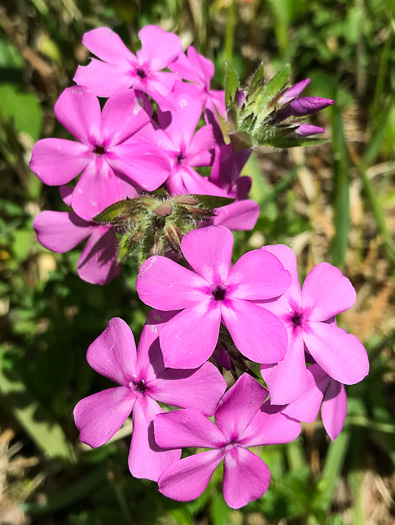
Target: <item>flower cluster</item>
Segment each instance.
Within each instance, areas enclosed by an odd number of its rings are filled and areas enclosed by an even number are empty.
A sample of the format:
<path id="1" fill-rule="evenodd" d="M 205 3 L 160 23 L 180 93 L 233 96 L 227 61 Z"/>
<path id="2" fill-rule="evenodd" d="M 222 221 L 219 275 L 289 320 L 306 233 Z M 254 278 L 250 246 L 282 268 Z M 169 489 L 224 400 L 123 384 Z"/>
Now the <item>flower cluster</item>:
<path id="1" fill-rule="evenodd" d="M 201 495 L 216 468 L 224 461 L 223 490 L 226 503 L 236 509 L 263 495 L 270 483 L 270 469 L 249 447 L 291 442 L 301 433 L 301 422 L 314 421 L 321 407 L 323 425 L 333 441 L 343 427 L 348 405 L 344 387 L 361 381 L 369 371 L 367 353 L 358 339 L 337 326 L 336 315 L 350 308 L 355 302 L 355 289 L 341 271 L 326 262 L 314 267 L 300 288 L 295 254 L 285 245 L 264 246 L 244 254 L 232 266 L 233 230 L 252 230 L 260 213 L 258 205 L 247 198 L 252 179 L 240 174 L 251 153 L 251 145 L 294 146 L 302 138 L 324 130 L 301 122 L 301 118 L 333 103 L 317 97 L 299 97 L 309 80 L 289 86 L 286 69 L 266 85 L 260 69 L 243 91 L 234 72 L 228 69 L 225 92 L 210 89 L 214 65 L 191 46 L 184 55 L 179 38 L 153 25 L 140 30 L 141 50 L 133 54 L 109 28 L 99 28 L 84 34 L 83 43 L 95 56 L 88 66 L 79 66 L 74 79 L 78 85 L 64 90 L 55 106 L 56 117 L 76 140 L 45 138 L 33 148 L 31 168 L 44 183 L 58 186 L 69 211 L 44 211 L 33 221 L 40 243 L 56 252 L 66 252 L 88 238 L 78 263 L 79 277 L 91 283 L 105 284 L 120 273 L 122 260 L 137 249 L 141 265 L 135 286 L 140 299 L 151 308 L 136 351 L 133 333 L 123 320 L 115 317 L 88 349 L 87 361 L 94 370 L 119 385 L 86 397 L 77 404 L 74 414 L 81 441 L 96 448 L 113 437 L 131 413 L 134 423 L 128 463 L 131 475 L 156 481 L 163 495 L 186 502 Z M 230 144 L 225 141 L 218 121 L 228 117 Z M 197 454 L 181 456 L 182 450 L 194 447 L 210 449 Z M 228 386 L 220 371 L 230 370 L 234 379 Z M 108 98 L 102 108 L 98 97 Z"/>

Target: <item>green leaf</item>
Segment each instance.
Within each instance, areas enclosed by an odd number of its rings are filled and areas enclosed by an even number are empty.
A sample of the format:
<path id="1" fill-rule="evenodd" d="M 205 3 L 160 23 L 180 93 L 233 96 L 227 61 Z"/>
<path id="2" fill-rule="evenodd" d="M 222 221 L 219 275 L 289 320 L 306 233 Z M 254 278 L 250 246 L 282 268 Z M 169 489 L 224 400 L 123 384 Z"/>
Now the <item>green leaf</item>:
<path id="1" fill-rule="evenodd" d="M 118 224 L 123 218 L 127 221 L 131 219 L 137 220 L 141 220 L 141 214 L 148 214 L 151 208 L 157 206 L 156 200 L 152 197 L 148 196 L 142 196 L 132 199 L 126 199 L 115 203 L 109 206 L 99 214 L 95 216 L 93 220 L 96 222 L 105 223 L 112 223 L 117 219 Z"/>
<path id="2" fill-rule="evenodd" d="M 134 231 L 134 232 L 127 231 L 122 237 L 119 244 L 118 248 L 117 257 L 117 262 L 119 263 L 123 261 L 127 257 L 136 249 L 142 239 L 142 235 L 138 232 Z"/>
<path id="3" fill-rule="evenodd" d="M 61 427 L 55 422 L 51 416 L 34 397 L 27 389 L 23 382 L 10 370 L 0 367 L 0 392 L 6 399 L 7 406 L 23 428 L 41 450 L 50 458 L 58 458 L 70 461 L 74 461 L 74 454 L 70 445 Z"/>
<path id="4" fill-rule="evenodd" d="M 264 67 L 263 63 L 261 63 L 253 75 L 249 83 L 249 89 L 253 88 L 256 83 L 263 79 L 264 79 Z"/>
<path id="5" fill-rule="evenodd" d="M 226 107 L 229 108 L 235 100 L 236 93 L 239 88 L 239 80 L 237 74 L 232 65 L 228 62 L 226 62 L 225 69 L 225 97 Z"/>
<path id="6" fill-rule="evenodd" d="M 348 153 L 341 113 L 338 107 L 334 106 L 332 109 L 332 127 L 334 162 L 334 197 L 333 201 L 335 234 L 331 244 L 331 252 L 333 263 L 340 268 L 344 266 L 349 241 L 350 221 L 349 171 L 349 164 Z"/>
<path id="7" fill-rule="evenodd" d="M 266 117 L 267 112 L 266 111 L 267 107 L 270 103 L 283 88 L 287 85 L 290 73 L 290 66 L 291 65 L 287 64 L 262 88 L 256 96 L 255 101 L 256 105 L 253 109 L 254 113 L 259 113 L 260 111 L 264 111 Z"/>
<path id="8" fill-rule="evenodd" d="M 0 112 L 2 117 L 5 122 L 12 122 L 16 130 L 27 133 L 31 136 L 33 140 L 39 140 L 42 126 L 42 112 L 40 104 L 37 97 L 34 93 L 29 93 L 21 91 L 16 85 L 9 83 L 3 83 L 0 87 Z"/>
<path id="9" fill-rule="evenodd" d="M 269 140 L 265 140 L 259 141 L 259 145 L 262 145 L 270 147 L 281 148 L 289 148 L 306 146 L 310 146 L 327 143 L 329 142 L 329 139 L 311 138 L 304 139 L 290 138 L 274 137 Z"/>
<path id="10" fill-rule="evenodd" d="M 47 514 L 61 510 L 71 506 L 75 503 L 84 499 L 85 498 L 101 485 L 107 482 L 107 478 L 106 465 L 102 465 L 88 474 L 82 477 L 74 483 L 69 485 L 63 490 L 59 491 L 48 499 L 49 500 L 42 504 L 36 503 L 19 505 L 21 509 L 28 514 L 37 515 Z"/>
<path id="11" fill-rule="evenodd" d="M 231 204 L 236 200 L 234 198 L 206 195 L 201 195 L 193 194 L 192 197 L 196 200 L 200 207 L 204 209 L 211 210 L 225 206 Z"/>

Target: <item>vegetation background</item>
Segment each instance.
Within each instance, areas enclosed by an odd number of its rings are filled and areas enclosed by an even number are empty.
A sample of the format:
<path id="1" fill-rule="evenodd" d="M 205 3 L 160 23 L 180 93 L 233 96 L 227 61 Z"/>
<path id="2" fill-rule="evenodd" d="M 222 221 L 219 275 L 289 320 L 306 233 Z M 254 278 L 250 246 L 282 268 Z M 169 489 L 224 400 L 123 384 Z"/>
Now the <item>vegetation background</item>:
<path id="1" fill-rule="evenodd" d="M 394 0 L 26 0 L 3 0 L 0 7 L 0 328 L 0 524 L 87 525 L 127 524 L 134 525 L 264 525 L 269 524 L 348 525 L 389 525 L 395 522 L 394 324 L 393 290 L 395 201 L 393 145 L 395 136 Z M 244 79 L 263 61 L 269 78 L 287 61 L 291 63 L 295 82 L 310 76 L 309 94 L 335 98 L 336 104 L 318 115 L 315 123 L 324 125 L 332 142 L 318 147 L 281 151 L 266 149 L 253 156 L 244 171 L 254 179 L 251 196 L 261 204 L 261 216 L 253 232 L 236 233 L 237 256 L 264 243 L 287 243 L 299 256 L 301 277 L 323 259 L 341 267 L 359 292 L 356 306 L 341 317 L 340 323 L 359 337 L 367 347 L 371 363 L 371 374 L 359 385 L 348 388 L 349 410 L 344 430 L 333 444 L 328 439 L 319 420 L 305 427 L 296 443 L 259 449 L 274 477 L 266 495 L 237 512 L 229 510 L 223 502 L 218 472 L 202 498 L 184 505 L 160 496 L 154 483 L 131 478 L 126 467 L 131 428 L 128 424 L 110 444 L 93 451 L 79 443 L 71 412 L 78 400 L 107 386 L 88 366 L 85 359 L 86 348 L 102 332 L 111 316 L 122 316 L 138 335 L 148 310 L 138 300 L 134 287 L 137 268 L 130 260 L 121 276 L 106 287 L 88 285 L 75 274 L 79 248 L 64 255 L 53 254 L 38 244 L 31 223 L 41 209 L 62 209 L 57 188 L 44 187 L 27 167 L 34 141 L 47 136 L 67 137 L 53 115 L 53 105 L 63 89 L 70 85 L 77 65 L 87 63 L 89 52 L 80 44 L 83 32 L 104 25 L 116 31 L 133 50 L 139 47 L 138 30 L 146 24 L 157 24 L 180 35 L 186 48 L 190 43 L 216 63 L 215 87 L 222 88 L 224 61 L 229 59 Z"/>

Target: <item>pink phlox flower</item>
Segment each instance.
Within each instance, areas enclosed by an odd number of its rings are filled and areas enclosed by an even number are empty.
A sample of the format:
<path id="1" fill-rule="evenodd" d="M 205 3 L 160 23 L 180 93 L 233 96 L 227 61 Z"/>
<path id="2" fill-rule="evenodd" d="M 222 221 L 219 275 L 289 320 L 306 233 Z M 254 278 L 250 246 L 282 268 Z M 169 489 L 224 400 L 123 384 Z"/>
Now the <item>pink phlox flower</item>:
<path id="1" fill-rule="evenodd" d="M 82 172 L 73 192 L 71 203 L 73 209 L 82 219 L 89 220 L 111 204 L 127 197 L 134 197 L 143 190 L 155 190 L 165 181 L 169 173 L 169 162 L 158 147 L 147 143 L 130 144 L 125 141 L 150 122 L 152 109 L 144 95 L 136 95 L 132 89 L 113 96 L 106 103 L 102 112 L 97 98 L 87 87 L 77 86 L 67 89 L 61 94 L 54 108 L 57 119 L 78 141 L 50 138 L 40 140 L 34 145 L 30 166 L 33 172 L 45 183 L 51 185 L 65 185 Z"/>
<path id="2" fill-rule="evenodd" d="M 76 83 L 90 88 L 98 97 L 109 97 L 132 86 L 136 89 L 143 91 L 150 96 L 164 109 L 170 108 L 167 98 L 168 94 L 172 91 L 174 83 L 178 77 L 175 73 L 161 71 L 169 66 L 182 52 L 182 45 L 178 36 L 153 25 L 146 25 L 138 34 L 143 47 L 134 55 L 125 45 L 119 36 L 108 28 L 103 27 L 92 30 L 84 34 L 82 42 L 99 60 L 92 58 L 89 66 L 79 66 L 74 77 Z"/>
<path id="3" fill-rule="evenodd" d="M 202 194 L 226 196 L 226 192 L 210 182 L 207 178 L 200 175 L 194 168 L 204 166 L 211 166 L 214 160 L 214 149 L 217 144 L 213 131 L 213 125 L 206 125 L 195 131 L 202 114 L 203 104 L 199 98 L 194 98 L 187 94 L 172 94 L 169 98 L 176 109 L 170 112 L 158 112 L 159 127 L 154 125 L 147 126 L 132 139 L 137 140 L 148 141 L 159 146 L 167 156 L 170 162 L 170 174 L 166 181 L 165 187 L 171 195 L 186 194 Z"/>
<path id="4" fill-rule="evenodd" d="M 172 71 L 178 73 L 180 77 L 193 83 L 191 84 L 176 82 L 174 89 L 186 92 L 196 97 L 201 98 L 205 107 L 213 112 L 215 116 L 215 108 L 223 118 L 226 119 L 225 92 L 222 90 L 214 90 L 210 89 L 210 84 L 215 72 L 214 65 L 210 60 L 199 54 L 193 46 L 190 46 L 185 54 L 181 53 L 176 61 L 173 62 L 169 67 Z"/>
<path id="5" fill-rule="evenodd" d="M 286 291 L 291 281 L 290 275 L 275 256 L 261 250 L 253 250 L 242 256 L 231 269 L 231 262 L 234 239 L 232 234 L 225 226 L 210 226 L 188 232 L 181 241 L 181 250 L 191 269 L 186 268 L 167 258 L 160 256 L 150 257 L 141 267 L 136 283 L 136 289 L 141 300 L 150 306 L 165 311 L 180 310 L 160 331 L 160 340 L 166 366 L 177 368 L 193 368 L 202 364 L 210 357 L 216 346 L 221 322 L 226 326 L 238 350 L 247 358 L 258 363 L 277 363 L 284 358 L 287 347 L 287 335 L 285 327 L 275 315 L 254 302 L 277 297 Z"/>
<path id="6" fill-rule="evenodd" d="M 119 429 L 132 411 L 133 430 L 129 456 L 129 469 L 133 476 L 157 481 L 160 476 L 169 465 L 180 458 L 180 450 L 163 451 L 154 441 L 153 422 L 155 416 L 163 412 L 157 401 L 184 408 L 195 408 L 208 415 L 212 415 L 226 387 L 226 383 L 216 368 L 208 362 L 196 370 L 167 370 L 164 366 L 155 324 L 144 326 L 137 352 L 132 332 L 126 323 L 120 318 L 113 318 L 108 324 L 106 329 L 90 346 L 87 353 L 88 364 L 98 373 L 120 385 L 83 398 L 74 409 L 75 423 L 80 432 L 80 440 L 92 447 L 99 447 L 108 441 Z"/>
<path id="7" fill-rule="evenodd" d="M 332 379 L 323 371 L 319 365 L 313 364 L 307 368 L 307 386 L 305 391 L 301 397 L 281 409 L 283 413 L 299 421 L 310 423 L 315 420 L 321 407 L 321 416 L 324 427 L 331 440 L 334 441 L 341 431 L 344 425 L 347 411 L 347 398 L 344 385 Z"/>
<path id="8" fill-rule="evenodd" d="M 268 393 L 257 381 L 247 374 L 243 374 L 229 391 L 222 398 L 214 415 L 217 426 L 197 410 L 189 409 L 156 416 L 154 423 L 155 441 L 164 448 L 187 447 L 199 447 L 213 449 L 183 459 L 172 464 L 158 480 L 159 490 L 166 496 L 179 501 L 189 501 L 198 497 L 204 492 L 212 475 L 223 459 L 224 462 L 223 487 L 224 499 L 229 507 L 237 509 L 262 496 L 268 488 L 270 481 L 270 470 L 263 460 L 247 449 L 256 446 L 287 443 L 297 438 L 301 430 L 300 423 L 286 416 L 276 407 L 271 407 L 269 403 L 264 403 Z"/>
<path id="9" fill-rule="evenodd" d="M 222 224 L 232 230 L 251 230 L 255 225 L 258 219 L 260 211 L 259 205 L 254 201 L 247 198 L 252 182 L 251 176 L 240 176 L 241 171 L 250 156 L 251 150 L 241 150 L 232 155 L 232 146 L 229 144 L 216 147 L 215 152 L 215 159 L 209 181 L 226 191 L 227 195 L 236 199 L 234 203 L 224 207 L 218 208 L 213 219 L 213 224 L 218 225 Z"/>
<path id="10" fill-rule="evenodd" d="M 334 380 L 344 384 L 353 384 L 359 382 L 368 374 L 369 368 L 368 356 L 364 347 L 356 337 L 337 327 L 333 319 L 338 314 L 350 308 L 355 302 L 356 294 L 351 282 L 335 267 L 326 262 L 316 265 L 307 276 L 302 289 L 299 283 L 296 257 L 291 249 L 283 245 L 263 246 L 262 251 L 275 255 L 292 275 L 292 284 L 285 293 L 275 301 L 265 301 L 262 305 L 280 318 L 288 330 L 288 351 L 283 361 L 273 367 L 261 367 L 261 372 L 269 388 L 272 403 L 281 405 L 289 403 L 299 398 L 307 388 L 305 349 L 328 375 Z"/>
<path id="11" fill-rule="evenodd" d="M 42 211 L 34 220 L 33 227 L 41 244 L 48 249 L 57 253 L 64 253 L 72 249 L 84 240 L 88 239 L 78 261 L 77 270 L 80 278 L 92 284 L 106 284 L 119 275 L 121 267 L 116 261 L 117 247 L 118 243 L 115 235 L 111 228 L 81 219 L 73 212 Z"/>

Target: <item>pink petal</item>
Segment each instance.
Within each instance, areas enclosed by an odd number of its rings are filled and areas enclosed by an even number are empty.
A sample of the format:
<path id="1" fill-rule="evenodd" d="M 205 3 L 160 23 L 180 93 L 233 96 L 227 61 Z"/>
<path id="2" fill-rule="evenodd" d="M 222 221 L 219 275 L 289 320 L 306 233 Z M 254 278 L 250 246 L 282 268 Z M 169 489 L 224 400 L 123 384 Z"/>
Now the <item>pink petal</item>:
<path id="1" fill-rule="evenodd" d="M 112 230 L 102 226 L 94 226 L 95 230 L 90 237 L 78 261 L 78 273 L 81 279 L 94 284 L 98 284 L 102 285 L 106 284 L 119 275 L 121 270 L 121 265 L 116 263 L 116 258 L 118 243 L 116 236 Z"/>
<path id="2" fill-rule="evenodd" d="M 224 452 L 215 450 L 210 451 L 187 457 L 176 463 L 170 466 L 168 470 L 162 475 L 158 482 L 159 490 L 164 495 L 177 501 L 189 501 L 195 499 L 201 495 L 207 487 L 212 475 L 224 457 Z"/>
<path id="3" fill-rule="evenodd" d="M 302 92 L 307 86 L 311 81 L 311 80 L 312 79 L 308 78 L 295 84 L 286 90 L 283 94 L 278 101 L 278 103 L 283 104 L 287 104 L 285 103 L 289 102 L 301 94 Z"/>
<path id="4" fill-rule="evenodd" d="M 216 284 L 225 283 L 228 278 L 231 266 L 232 253 L 234 241 L 233 235 L 228 229 L 223 226 L 208 226 L 208 227 L 192 231 L 185 235 L 181 242 L 181 249 L 187 261 L 197 273 L 203 277 L 211 284 Z"/>
<path id="5" fill-rule="evenodd" d="M 215 115 L 214 107 L 225 120 L 226 118 L 225 92 L 226 91 L 220 90 L 209 90 L 208 94 L 208 98 L 206 104 L 206 108 L 212 110 Z"/>
<path id="6" fill-rule="evenodd" d="M 321 409 L 321 416 L 324 427 L 331 440 L 334 441 L 341 431 L 344 425 L 347 412 L 347 398 L 344 386 L 336 381 L 331 380 L 325 394 Z"/>
<path id="7" fill-rule="evenodd" d="M 286 329 L 282 322 L 273 314 L 257 305 L 241 299 L 232 298 L 229 306 L 224 304 L 221 309 L 223 321 L 229 332 L 236 346 L 243 355 L 254 362 L 265 364 L 279 363 L 285 357 L 287 349 L 287 342 L 288 338 Z"/>
<path id="8" fill-rule="evenodd" d="M 68 183 L 83 171 L 92 159 L 93 155 L 91 151 L 86 145 L 71 141 L 62 139 L 49 138 L 38 141 L 33 148 L 30 163 L 30 168 L 45 184 L 52 185 L 60 185 Z"/>
<path id="9" fill-rule="evenodd" d="M 260 209 L 259 204 L 252 200 L 241 200 L 215 210 L 215 215 L 213 219 L 213 225 L 221 225 L 226 227 L 231 230 L 238 231 L 247 231 L 253 229 L 259 217 Z"/>
<path id="10" fill-rule="evenodd" d="M 86 66 L 78 66 L 76 73 L 73 79 L 78 85 L 90 88 L 95 95 L 99 97 L 110 97 L 116 93 L 124 91 L 134 84 L 134 79 L 132 73 L 132 69 L 129 65 L 123 64 L 109 64 L 92 58 L 90 64 Z"/>
<path id="11" fill-rule="evenodd" d="M 268 391 L 259 383 L 248 374 L 244 373 L 230 389 L 226 392 L 221 400 L 215 413 L 215 419 L 218 426 L 229 442 L 239 441 L 242 437 L 244 432 L 258 411 L 268 395 Z"/>
<path id="12" fill-rule="evenodd" d="M 284 405 L 296 400 L 303 394 L 307 387 L 306 365 L 304 351 L 304 343 L 302 335 L 300 332 L 293 334 L 289 332 L 289 339 L 288 350 L 284 359 L 272 368 L 267 380 L 264 371 L 262 374 L 269 388 L 271 401 L 272 405 Z"/>
<path id="13" fill-rule="evenodd" d="M 345 277 L 339 269 L 326 262 L 323 262 L 314 267 L 307 276 L 304 283 L 302 291 L 303 305 L 303 310 L 312 309 L 308 317 L 310 321 L 324 321 L 335 315 L 348 309 L 355 303 L 356 295 L 355 291 L 349 279 Z"/>
<path id="14" fill-rule="evenodd" d="M 179 149 L 188 150 L 194 134 L 197 125 L 201 116 L 203 108 L 203 102 L 198 98 L 194 98 L 186 93 L 177 93 L 168 98 L 172 102 L 176 109 L 171 115 L 172 119 L 171 124 L 167 126 L 165 132 L 172 141 L 174 145 L 175 149 Z M 163 121 L 159 113 L 159 122 L 162 128 Z"/>
<path id="15" fill-rule="evenodd" d="M 254 250 L 245 254 L 236 262 L 231 271 L 227 283 L 232 297 L 250 300 L 264 300 L 279 296 L 285 292 L 289 287 L 291 283 L 291 277 L 289 273 L 275 256 L 262 250 Z"/>
<path id="16" fill-rule="evenodd" d="M 226 440 L 220 429 L 209 419 L 198 410 L 191 408 L 187 409 L 178 410 L 168 413 L 158 415 L 155 419 L 154 425 L 155 431 L 155 440 L 162 448 L 173 448 L 177 447 L 181 448 L 192 447 L 212 448 L 214 449 L 223 447 L 226 442 Z"/>
<path id="17" fill-rule="evenodd" d="M 221 316 L 220 307 L 213 307 L 210 301 L 206 301 L 193 306 L 188 307 L 166 323 L 160 331 L 160 341 L 163 353 L 165 367 L 187 369 L 196 368 L 200 366 L 210 357 L 214 350 L 218 340 Z"/>
<path id="18" fill-rule="evenodd" d="M 122 143 L 142 128 L 151 121 L 152 112 L 152 108 L 147 99 L 142 95 L 137 97 L 134 90 L 127 90 L 111 96 L 104 106 L 102 114 L 102 145 L 108 149 L 115 145 Z"/>
<path id="19" fill-rule="evenodd" d="M 226 192 L 211 182 L 206 178 L 197 173 L 194 169 L 186 165 L 174 165 L 170 175 L 166 182 L 166 188 L 171 195 L 192 194 L 209 195 L 222 196 L 227 197 Z"/>
<path id="20" fill-rule="evenodd" d="M 216 141 L 214 135 L 213 128 L 210 124 L 199 129 L 192 138 L 186 157 L 189 165 L 194 167 L 201 166 L 206 166 L 211 164 L 213 156 L 212 151 L 216 145 Z"/>
<path id="21" fill-rule="evenodd" d="M 284 268 L 290 272 L 292 281 L 291 284 L 283 298 L 285 309 L 290 304 L 289 301 L 292 300 L 293 305 L 301 306 L 302 302 L 301 288 L 298 275 L 297 264 L 297 260 L 294 252 L 287 246 L 279 244 L 280 245 L 271 245 L 263 246 L 261 250 L 272 254 L 277 257 L 284 267 Z"/>
<path id="22" fill-rule="evenodd" d="M 109 164 L 116 171 L 125 175 L 144 190 L 148 191 L 152 191 L 158 188 L 165 182 L 169 175 L 170 171 L 170 164 L 164 153 L 155 145 L 139 143 L 140 144 L 124 144 L 113 147 L 106 157 Z"/>
<path id="23" fill-rule="evenodd" d="M 126 420 L 132 410 L 136 399 L 134 394 L 128 389 L 124 387 L 115 387 L 92 395 L 81 400 L 76 406 L 74 410 L 75 423 L 80 432 L 80 440 L 85 443 L 94 448 L 101 446 L 109 440 L 119 429 Z"/>
<path id="24" fill-rule="evenodd" d="M 67 185 L 64 185 L 59 187 L 59 193 L 63 202 L 68 206 L 71 207 L 72 197 L 73 188 Z"/>
<path id="25" fill-rule="evenodd" d="M 101 128 L 101 111 L 99 102 L 97 98 L 91 90 L 82 86 L 74 86 L 65 89 L 58 99 L 54 107 L 54 111 L 57 119 L 77 140 L 86 145 L 91 146 L 97 144 L 100 138 Z"/>
<path id="26" fill-rule="evenodd" d="M 154 71 L 160 70 L 166 67 L 174 61 L 182 51 L 182 46 L 181 41 L 177 35 L 163 30 L 159 27 L 154 25 L 148 25 L 143 27 L 138 34 L 142 45 L 142 49 L 136 53 L 138 60 L 140 64 L 149 64 L 150 69 Z"/>
<path id="27" fill-rule="evenodd" d="M 195 273 L 183 267 L 177 263 L 163 256 L 154 256 L 147 259 L 140 269 L 136 282 L 136 289 L 141 300 L 150 306 L 164 311 L 177 310 L 193 305 L 197 302 L 204 300 L 208 294 L 209 285 L 204 279 Z"/>
<path id="28" fill-rule="evenodd" d="M 71 212 L 43 211 L 34 220 L 33 227 L 36 232 L 39 242 L 47 248 L 57 253 L 64 253 L 70 250 L 76 246 L 89 235 L 96 227 L 81 219 L 75 214 Z"/>
<path id="29" fill-rule="evenodd" d="M 176 73 L 183 79 L 201 84 L 205 84 L 205 79 L 200 70 L 192 66 L 189 56 L 188 57 L 182 52 L 175 61 L 170 64 L 169 69 Z M 188 56 L 192 47 L 191 45 L 188 49 Z M 187 90 L 190 84 L 186 84 Z"/>
<path id="30" fill-rule="evenodd" d="M 170 465 L 178 461 L 181 456 L 181 449 L 163 451 L 155 442 L 154 431 L 154 420 L 155 416 L 162 413 L 162 410 L 158 404 L 147 396 L 141 395 L 136 401 L 133 412 L 133 431 L 128 461 L 131 474 L 137 478 L 142 478 L 157 481 Z"/>
<path id="31" fill-rule="evenodd" d="M 158 375 L 162 374 L 165 369 L 163 361 L 163 357 L 159 342 L 158 329 L 154 322 L 152 324 L 148 324 L 149 320 L 146 320 L 146 324 L 143 328 L 138 345 L 136 373 L 139 381 L 143 381 L 146 387 L 150 386 L 150 394 L 152 393 L 151 382 L 155 380 Z M 151 309 L 149 316 L 154 312 Z"/>
<path id="32" fill-rule="evenodd" d="M 283 408 L 282 412 L 286 415 L 299 421 L 310 423 L 316 419 L 320 408 L 324 393 L 330 380 L 329 376 L 316 364 L 315 364 L 307 368 L 307 386 L 305 391 L 300 398 Z"/>
<path id="33" fill-rule="evenodd" d="M 160 110 L 165 111 L 175 111 L 175 104 L 174 106 L 173 96 L 169 96 L 172 91 L 177 76 L 172 73 L 166 72 L 150 72 L 148 77 L 145 79 L 137 80 L 134 85 L 134 89 L 139 89 L 153 98 L 158 105 Z"/>
<path id="34" fill-rule="evenodd" d="M 90 220 L 110 205 L 123 199 L 136 196 L 137 192 L 134 186 L 125 182 L 119 177 L 115 175 L 112 169 L 106 161 L 101 157 L 97 157 L 95 160 L 91 161 L 81 176 L 73 192 L 72 205 L 74 211 L 81 217 L 87 220 Z"/>
<path id="35" fill-rule="evenodd" d="M 226 454 L 224 460 L 223 490 L 224 494 L 224 499 L 228 506 L 234 509 L 238 509 L 250 502 L 260 498 L 267 490 L 269 486 L 271 477 L 270 470 L 260 457 L 245 449 L 240 447 L 232 447 Z"/>
<path id="36" fill-rule="evenodd" d="M 149 388 L 151 397 L 161 402 L 175 406 L 185 408 L 195 408 L 201 411 L 204 415 L 210 416 L 214 414 L 218 402 L 226 390 L 226 383 L 222 376 L 216 367 L 210 363 L 206 363 L 196 370 L 178 370 L 168 369 L 161 373 L 159 377 L 150 383 Z"/>
<path id="37" fill-rule="evenodd" d="M 136 349 L 133 334 L 128 325 L 121 319 L 116 317 L 109 321 L 105 330 L 89 347 L 87 353 L 87 360 L 89 364 L 95 371 L 104 376 L 121 385 L 128 386 L 135 374 L 136 368 Z"/>
<path id="38" fill-rule="evenodd" d="M 118 35 L 110 29 L 106 27 L 99 27 L 101 28 L 94 29 L 84 34 L 82 40 L 83 45 L 99 58 L 107 62 L 115 64 L 130 64 L 131 61 L 136 61 L 136 58 L 126 46 Z"/>
<path id="39" fill-rule="evenodd" d="M 365 349 L 361 342 L 352 334 L 348 334 L 340 328 L 319 322 L 308 322 L 308 326 L 303 335 L 305 343 L 309 352 L 315 360 L 331 378 L 344 384 L 355 384 L 362 380 L 369 372 L 369 363 L 367 354 Z"/>
<path id="40" fill-rule="evenodd" d="M 281 411 L 281 407 L 272 406 L 268 400 L 257 413 L 247 428 L 240 443 L 244 446 L 248 447 L 277 444 L 282 444 L 290 442 L 297 438 L 301 431 L 301 426 L 299 422 L 284 415 Z"/>

